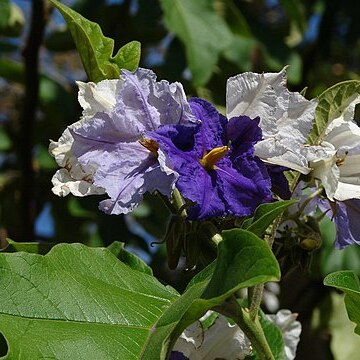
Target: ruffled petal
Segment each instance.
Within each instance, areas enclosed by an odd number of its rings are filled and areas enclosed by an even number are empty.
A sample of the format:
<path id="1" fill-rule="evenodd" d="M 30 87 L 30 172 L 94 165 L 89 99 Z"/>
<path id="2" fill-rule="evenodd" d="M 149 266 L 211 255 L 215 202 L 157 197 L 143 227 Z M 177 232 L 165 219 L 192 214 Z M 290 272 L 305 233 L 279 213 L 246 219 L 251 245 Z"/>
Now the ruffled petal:
<path id="1" fill-rule="evenodd" d="M 121 85 L 122 81 L 121 79 L 115 79 L 113 80 L 103 80 L 96 84 L 92 82 L 85 83 L 80 81 L 76 82 L 78 86 L 79 90 L 78 95 L 78 100 L 83 109 L 83 117 L 90 117 L 94 115 L 98 112 L 104 112 L 112 110 L 116 103 L 116 94 Z"/>
<path id="2" fill-rule="evenodd" d="M 219 113 L 213 105 L 206 101 L 198 98 L 194 98 L 189 100 L 192 112 L 196 118 L 201 121 L 201 125 L 200 130 L 196 133 L 195 138 L 195 148 L 200 158 L 208 152 L 213 149 L 224 145 L 225 127 L 227 120 L 224 116 Z"/>
<path id="3" fill-rule="evenodd" d="M 216 178 L 218 190 L 225 205 L 225 214 L 231 214 L 237 216 L 247 216 L 253 214 L 256 207 L 262 203 L 272 201 L 270 189 L 271 186 L 269 177 L 265 169 L 265 173 L 261 173 L 256 160 L 244 157 L 241 161 L 241 171 L 225 165 L 219 164 L 216 170 L 217 177 Z M 240 164 L 240 158 L 237 163 Z"/>
<path id="4" fill-rule="evenodd" d="M 248 73 L 241 74 L 229 79 L 227 85 L 227 114 L 228 118 L 245 115 L 251 118 L 260 117 L 260 126 L 262 130 L 264 140 L 255 145 L 255 154 L 263 160 L 273 164 L 284 166 L 307 174 L 310 170 L 307 165 L 306 149 L 304 145 L 313 124 L 315 109 L 317 104 L 316 100 L 309 101 L 299 94 L 290 92 L 286 87 L 286 68 L 280 72 L 260 74 Z"/>
<path id="5" fill-rule="evenodd" d="M 83 179 L 76 180 L 70 173 L 67 169 L 63 168 L 57 171 L 54 175 L 52 179 L 53 188 L 52 189 L 53 193 L 59 196 L 63 197 L 71 193 L 76 196 L 82 197 L 89 195 L 96 195 L 105 194 L 105 190 L 102 188 L 93 184 L 91 178 L 88 178 L 87 173 Z"/>

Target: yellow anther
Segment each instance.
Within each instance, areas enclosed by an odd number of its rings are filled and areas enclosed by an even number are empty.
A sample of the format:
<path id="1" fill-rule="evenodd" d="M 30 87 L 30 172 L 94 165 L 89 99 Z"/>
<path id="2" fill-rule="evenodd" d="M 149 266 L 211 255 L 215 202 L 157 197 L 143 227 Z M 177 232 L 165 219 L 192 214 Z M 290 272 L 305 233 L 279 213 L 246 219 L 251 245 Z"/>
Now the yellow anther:
<path id="1" fill-rule="evenodd" d="M 158 144 L 155 140 L 144 138 L 146 137 L 142 137 L 139 141 L 139 143 L 147 149 L 157 158 L 158 156 L 158 151 L 159 147 Z"/>
<path id="2" fill-rule="evenodd" d="M 230 149 L 228 146 L 221 146 L 223 147 L 218 147 L 211 150 L 211 151 L 204 155 L 200 162 L 203 167 L 208 170 L 214 169 L 214 165 L 227 154 Z"/>

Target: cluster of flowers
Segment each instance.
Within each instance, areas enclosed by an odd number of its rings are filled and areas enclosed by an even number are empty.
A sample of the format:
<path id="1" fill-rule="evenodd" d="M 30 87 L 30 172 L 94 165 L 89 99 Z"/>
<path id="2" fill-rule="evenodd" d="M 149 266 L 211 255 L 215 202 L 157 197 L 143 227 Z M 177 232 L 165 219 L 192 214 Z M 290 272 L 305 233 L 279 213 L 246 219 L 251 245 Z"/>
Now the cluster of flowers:
<path id="1" fill-rule="evenodd" d="M 97 84 L 79 82 L 79 101 L 84 110 L 81 119 L 67 128 L 57 142 L 51 141 L 50 151 L 61 168 L 53 177 L 53 192 L 61 197 L 71 193 L 77 196 L 96 194 L 106 194 L 110 197 L 100 202 L 100 209 L 109 214 L 126 214 L 140 204 L 144 193 L 158 191 L 169 198 L 175 186 L 191 206 L 188 211 L 188 219 L 201 219 L 231 215 L 238 216 L 250 216 L 259 204 L 273 201 L 273 192 L 285 199 L 291 196 L 283 171 L 287 169 L 295 170 L 303 174 L 311 174 L 317 186 L 323 186 L 326 196 L 318 197 L 316 205 L 336 222 L 338 228 L 336 246 L 340 248 L 355 242 L 359 243 L 360 226 L 356 219 L 360 206 L 360 129 L 353 120 L 355 106 L 360 100 L 356 96 L 344 112 L 329 124 L 320 145 L 308 145 L 307 140 L 314 123 L 316 100 L 306 100 L 300 93 L 290 92 L 286 86 L 286 68 L 278 73 L 244 73 L 229 79 L 227 85 L 226 105 L 227 111 L 226 117 L 221 114 L 207 101 L 196 98 L 188 100 L 180 83 L 158 82 L 154 73 L 150 70 L 140 68 L 133 73 L 123 70 L 120 79 L 102 81 Z"/>

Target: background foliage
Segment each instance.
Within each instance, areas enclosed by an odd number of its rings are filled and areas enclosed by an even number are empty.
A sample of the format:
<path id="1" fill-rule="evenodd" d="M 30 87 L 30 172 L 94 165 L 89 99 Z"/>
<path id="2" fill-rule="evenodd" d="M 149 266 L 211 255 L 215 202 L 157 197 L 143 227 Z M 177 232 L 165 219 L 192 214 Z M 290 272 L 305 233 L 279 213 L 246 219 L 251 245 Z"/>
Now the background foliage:
<path id="1" fill-rule="evenodd" d="M 6 238 L 14 239 L 5 251 L 22 250 L 31 251 L 24 242 L 42 241 L 34 252 L 46 252 L 53 242 L 79 242 L 92 246 L 107 246 L 116 240 L 127 243 L 127 248 L 141 254 L 157 276 L 181 291 L 192 273 L 182 271 L 185 265 L 172 272 L 167 269 L 164 246 L 150 247 L 151 243 L 162 239 L 168 214 L 160 201 L 149 196 L 144 204 L 129 216 L 107 216 L 97 210 L 98 198 L 58 198 L 51 193 L 51 178 L 57 167 L 47 151 L 49 139 L 57 140 L 66 126 L 78 120 L 81 113 L 77 100 L 77 91 L 74 80 L 86 81 L 87 77 L 70 33 L 59 13 L 48 3 L 34 0 L 32 15 L 30 2 L 0 0 L 0 238 L 3 249 L 7 246 Z M 187 94 L 211 100 L 222 110 L 225 103 L 226 78 L 245 71 L 277 71 L 289 63 L 289 88 L 299 91 L 308 85 L 307 98 L 315 97 L 331 85 L 344 80 L 360 80 L 360 25 L 357 20 L 360 4 L 357 0 L 342 2 L 334 0 L 301 1 L 291 0 L 122 0 L 104 1 L 77 0 L 63 2 L 86 18 L 99 24 L 104 35 L 110 39 L 103 53 L 110 63 L 105 70 L 92 65 L 86 71 L 95 71 L 99 79 L 109 71 L 115 74 L 126 60 L 117 55 L 120 48 L 133 41 L 141 42 L 141 66 L 152 68 L 160 78 L 183 83 Z M 322 278 L 331 271 L 347 269 L 360 269 L 360 252 L 354 245 L 342 251 L 335 251 L 332 246 L 334 232 L 329 222 L 323 222 L 321 226 L 324 247 L 310 256 L 301 249 L 290 256 L 299 264 L 295 271 L 287 273 L 287 260 L 283 260 L 283 287 L 293 284 L 291 294 L 282 294 L 281 305 L 301 314 L 299 320 L 305 325 L 298 353 L 298 359 L 306 358 L 329 359 L 335 354 L 331 347 L 331 334 L 337 334 L 329 310 L 332 306 L 331 289 L 322 285 Z M 355 346 L 355 340 L 349 336 L 342 346 Z M 304 264 L 310 262 L 312 266 L 304 271 Z M 86 33 L 80 41 L 86 44 Z M 318 321 L 314 321 L 314 314 L 318 314 Z M 136 42 L 129 46 L 139 47 Z"/>

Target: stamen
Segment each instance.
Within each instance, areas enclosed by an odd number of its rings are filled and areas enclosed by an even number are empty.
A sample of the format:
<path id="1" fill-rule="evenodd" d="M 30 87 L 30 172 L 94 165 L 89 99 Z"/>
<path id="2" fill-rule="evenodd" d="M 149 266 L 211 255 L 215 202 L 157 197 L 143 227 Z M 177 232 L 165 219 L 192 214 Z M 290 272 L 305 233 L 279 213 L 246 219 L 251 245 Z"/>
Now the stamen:
<path id="1" fill-rule="evenodd" d="M 223 147 L 218 147 L 213 149 L 209 152 L 203 156 L 203 157 L 200 161 L 201 164 L 205 169 L 210 170 L 214 169 L 214 165 L 227 154 L 230 149 L 229 146 L 221 146 Z"/>
<path id="2" fill-rule="evenodd" d="M 139 143 L 152 153 L 157 159 L 158 155 L 158 151 L 159 147 L 158 143 L 154 140 L 145 138 L 146 137 L 142 137 L 139 141 Z"/>
<path id="3" fill-rule="evenodd" d="M 348 151 L 346 150 L 345 152 L 343 149 L 339 149 L 336 153 L 335 155 L 336 157 L 336 164 L 338 167 L 342 165 L 344 165 L 343 164 L 345 160 L 347 155 L 348 155 Z"/>

